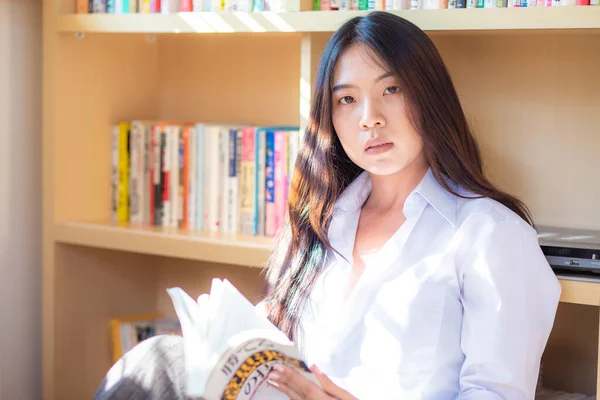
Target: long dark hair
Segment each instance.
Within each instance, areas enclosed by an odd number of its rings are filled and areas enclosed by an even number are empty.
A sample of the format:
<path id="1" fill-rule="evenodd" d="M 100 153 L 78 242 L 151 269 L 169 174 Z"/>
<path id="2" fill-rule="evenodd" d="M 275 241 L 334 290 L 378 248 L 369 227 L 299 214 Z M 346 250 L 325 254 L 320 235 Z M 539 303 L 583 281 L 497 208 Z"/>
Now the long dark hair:
<path id="1" fill-rule="evenodd" d="M 399 79 L 409 105 L 410 119 L 424 143 L 424 152 L 435 179 L 447 190 L 457 195 L 447 183 L 446 178 L 478 197 L 489 197 L 502 203 L 530 224 L 534 224 L 529 211 L 521 201 L 495 187 L 484 175 L 480 151 L 471 132 L 448 71 L 434 44 L 424 32 L 412 23 L 402 18 L 386 12 L 371 12 L 365 16 L 352 18 L 334 33 L 325 47 L 316 77 L 309 121 L 303 137 L 302 148 L 295 165 L 290 191 L 287 219 L 276 240 L 275 250 L 267 263 L 267 279 L 270 292 L 266 299 L 270 307 L 270 319 L 293 340 L 297 340 L 299 319 L 310 292 L 325 263 L 330 245 L 326 235 L 334 204 L 339 195 L 362 171 L 344 152 L 333 127 L 331 115 L 333 71 L 339 56 L 350 45 L 361 44 L 370 51 L 374 59 Z"/>

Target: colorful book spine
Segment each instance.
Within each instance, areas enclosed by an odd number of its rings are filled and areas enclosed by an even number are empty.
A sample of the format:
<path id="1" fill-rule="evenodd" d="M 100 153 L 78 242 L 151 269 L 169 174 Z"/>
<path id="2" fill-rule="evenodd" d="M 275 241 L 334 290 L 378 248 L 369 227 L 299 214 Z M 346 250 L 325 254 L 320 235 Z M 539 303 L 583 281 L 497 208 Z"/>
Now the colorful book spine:
<path id="1" fill-rule="evenodd" d="M 191 0 L 180 0 L 180 11 L 183 12 L 190 12 L 194 10 L 193 3 L 193 1 Z"/>
<path id="2" fill-rule="evenodd" d="M 255 184 L 256 168 L 256 154 L 255 150 L 256 146 L 256 133 L 253 127 L 248 126 L 241 129 L 241 163 L 240 186 L 240 233 L 244 235 L 255 235 L 255 214 L 256 188 Z"/>
<path id="3" fill-rule="evenodd" d="M 118 222 L 129 222 L 129 144 L 130 124 L 122 121 L 118 126 L 118 174 L 119 178 L 118 185 L 118 194 L 117 217 Z"/>
<path id="4" fill-rule="evenodd" d="M 238 190 L 237 145 L 237 129 L 228 129 L 228 148 L 227 157 L 228 161 L 227 170 L 228 170 L 226 191 L 226 225 L 225 232 L 233 234 L 237 233 L 238 197 Z"/>
<path id="5" fill-rule="evenodd" d="M 275 132 L 269 129 L 266 133 L 266 171 L 265 206 L 265 236 L 274 236 L 276 232 L 276 224 L 275 187 Z"/>
<path id="6" fill-rule="evenodd" d="M 274 181 L 275 187 L 275 226 L 276 232 L 282 227 L 285 218 L 287 201 L 286 195 L 287 191 L 287 132 L 279 130 L 275 132 L 275 183 Z"/>

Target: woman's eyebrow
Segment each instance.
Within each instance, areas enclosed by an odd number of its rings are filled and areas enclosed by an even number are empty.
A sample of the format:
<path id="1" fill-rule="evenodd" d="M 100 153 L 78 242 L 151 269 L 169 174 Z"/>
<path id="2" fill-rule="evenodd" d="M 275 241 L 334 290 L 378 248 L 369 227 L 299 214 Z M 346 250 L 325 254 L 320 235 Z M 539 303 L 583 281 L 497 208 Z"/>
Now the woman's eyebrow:
<path id="1" fill-rule="evenodd" d="M 332 89 L 332 93 L 336 92 L 336 91 L 341 89 L 356 88 L 356 86 L 351 84 L 337 84 L 339 85 L 335 85 Z M 389 72 L 387 72 L 379 76 L 376 80 L 376 82 L 378 82 L 389 77 L 393 76 L 393 73 Z"/>

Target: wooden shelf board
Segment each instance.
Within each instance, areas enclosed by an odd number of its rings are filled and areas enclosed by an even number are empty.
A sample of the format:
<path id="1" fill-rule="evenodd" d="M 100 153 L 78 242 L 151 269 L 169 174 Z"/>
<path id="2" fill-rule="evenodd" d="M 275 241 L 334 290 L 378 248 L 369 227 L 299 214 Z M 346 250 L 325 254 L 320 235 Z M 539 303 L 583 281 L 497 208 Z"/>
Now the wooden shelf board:
<path id="1" fill-rule="evenodd" d="M 273 239 L 265 237 L 249 237 L 198 232 L 186 232 L 176 229 L 123 225 L 108 223 L 65 222 L 56 224 L 54 230 L 54 239 L 58 243 L 87 246 L 162 256 L 188 259 L 200 261 L 257 267 L 262 267 L 273 249 Z M 561 302 L 596 306 L 600 306 L 600 279 L 575 277 L 558 275 L 562 287 Z"/>
<path id="2" fill-rule="evenodd" d="M 561 302 L 596 306 L 600 306 L 600 278 L 583 278 L 570 276 L 558 275 L 562 287 Z"/>
<path id="3" fill-rule="evenodd" d="M 304 11 L 279 13 L 271 12 L 250 13 L 242 12 L 188 12 L 168 14 L 67 14 L 58 16 L 57 26 L 58 32 L 133 33 L 228 33 L 309 32 L 333 32 L 345 21 L 355 16 L 364 15 L 371 11 Z M 467 9 L 412 10 L 388 11 L 408 19 L 425 31 L 456 31 L 511 30 L 600 29 L 600 7 L 572 6 L 558 7 Z"/>
<path id="4" fill-rule="evenodd" d="M 273 249 L 273 239 L 266 237 L 252 237 L 233 235 L 213 234 L 202 232 L 186 232 L 176 229 L 141 226 L 132 226 L 114 223 L 63 222 L 54 225 L 54 241 L 59 243 L 86 246 L 139 253 L 209 262 L 255 267 L 262 267 Z"/>

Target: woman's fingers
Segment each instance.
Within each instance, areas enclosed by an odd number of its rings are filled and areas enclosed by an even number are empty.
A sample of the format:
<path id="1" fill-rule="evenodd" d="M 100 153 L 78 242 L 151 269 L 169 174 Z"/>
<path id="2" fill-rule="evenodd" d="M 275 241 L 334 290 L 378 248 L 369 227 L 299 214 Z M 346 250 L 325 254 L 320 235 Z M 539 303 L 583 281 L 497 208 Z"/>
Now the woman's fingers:
<path id="1" fill-rule="evenodd" d="M 329 396 L 313 382 L 308 379 L 294 368 L 288 367 L 282 364 L 275 364 L 272 371 L 269 376 L 269 380 L 278 385 L 279 390 L 285 393 L 293 400 L 331 400 L 331 397 Z"/>
<path id="2" fill-rule="evenodd" d="M 308 400 L 308 398 L 304 397 L 296 392 L 284 383 L 275 383 L 274 381 L 270 381 L 270 383 L 274 386 L 280 391 L 290 397 L 290 400 Z"/>
<path id="3" fill-rule="evenodd" d="M 358 400 L 345 390 L 336 385 L 324 374 L 320 371 L 316 365 L 311 366 L 311 370 L 319 382 L 322 386 L 324 391 L 330 396 L 340 400 Z"/>

